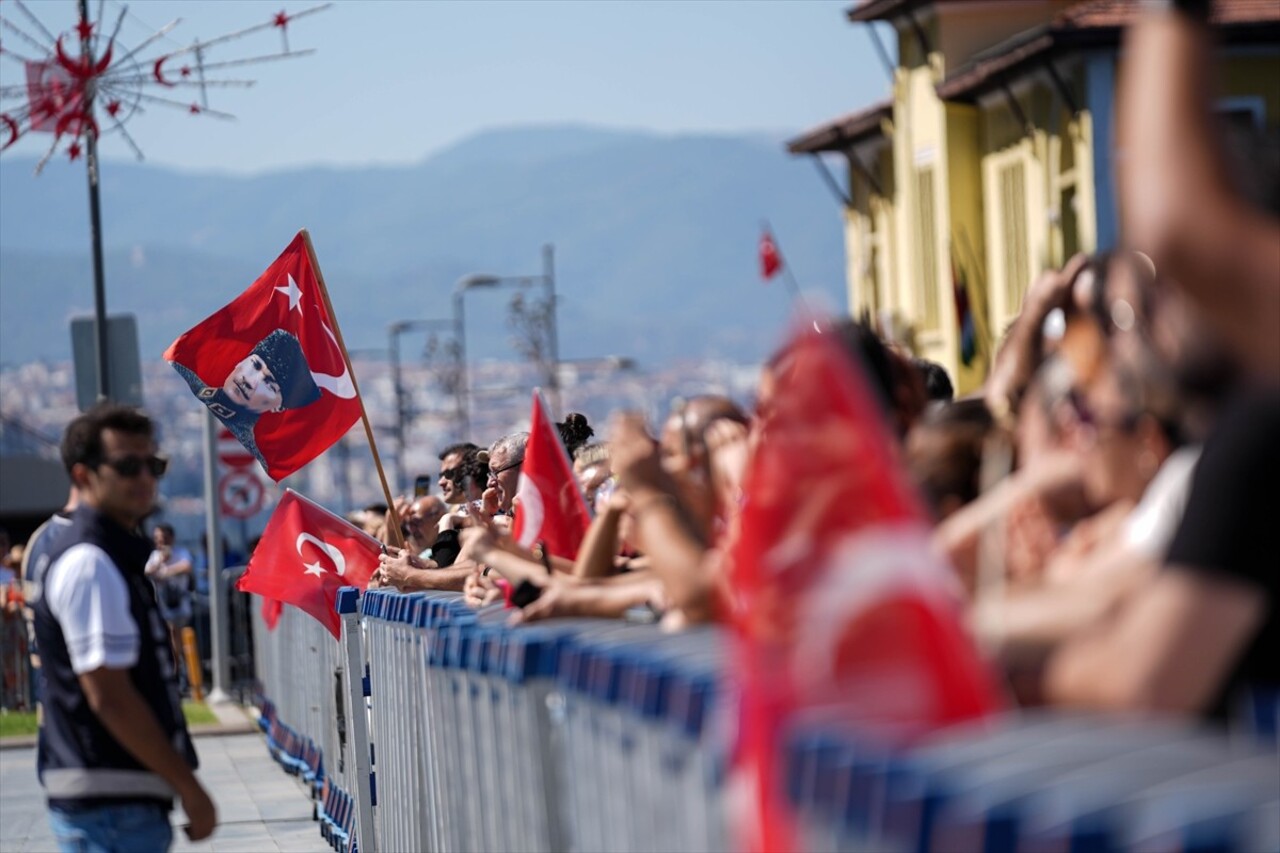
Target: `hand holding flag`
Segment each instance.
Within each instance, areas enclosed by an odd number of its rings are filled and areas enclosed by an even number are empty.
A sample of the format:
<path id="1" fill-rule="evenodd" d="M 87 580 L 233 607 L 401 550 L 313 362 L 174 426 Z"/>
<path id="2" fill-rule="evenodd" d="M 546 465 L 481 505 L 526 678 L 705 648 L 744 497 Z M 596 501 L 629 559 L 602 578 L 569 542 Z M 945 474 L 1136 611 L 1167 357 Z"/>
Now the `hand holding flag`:
<path id="1" fill-rule="evenodd" d="M 363 591 L 379 565 L 382 543 L 291 489 L 286 491 L 270 520 L 244 574 L 237 580 L 236 589 L 299 607 L 323 624 L 337 639 L 340 635 L 340 619 L 335 610 L 337 591 L 343 586 L 353 586 Z"/>

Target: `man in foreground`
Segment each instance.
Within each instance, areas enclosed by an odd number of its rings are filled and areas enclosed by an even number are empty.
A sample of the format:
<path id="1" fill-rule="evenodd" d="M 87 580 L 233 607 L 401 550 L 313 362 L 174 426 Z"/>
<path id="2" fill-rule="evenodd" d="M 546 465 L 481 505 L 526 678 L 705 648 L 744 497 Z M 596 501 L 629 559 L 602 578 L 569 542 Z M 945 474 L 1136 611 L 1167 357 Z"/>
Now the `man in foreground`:
<path id="1" fill-rule="evenodd" d="M 140 522 L 151 512 L 167 460 L 156 455 L 153 425 L 148 416 L 127 407 L 103 404 L 76 418 L 66 429 L 61 454 L 82 501 L 52 547 L 41 600 L 35 605 L 35 627 L 42 658 L 44 678 L 44 713 L 38 749 L 38 773 L 47 795 L 52 828 L 62 850 L 101 851 L 167 850 L 173 838 L 168 815 L 177 794 L 190 822 L 185 831 L 193 841 L 209 837 L 217 823 L 215 806 L 192 772 L 198 763 L 180 708 L 169 636 L 144 567 L 153 546 L 139 531 Z"/>

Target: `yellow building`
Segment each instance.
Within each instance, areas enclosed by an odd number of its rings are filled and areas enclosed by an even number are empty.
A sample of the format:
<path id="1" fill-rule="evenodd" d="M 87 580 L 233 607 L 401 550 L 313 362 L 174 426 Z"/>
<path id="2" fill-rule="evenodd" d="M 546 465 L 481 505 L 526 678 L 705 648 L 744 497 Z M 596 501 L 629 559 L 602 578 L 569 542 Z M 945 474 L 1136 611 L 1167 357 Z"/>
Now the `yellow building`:
<path id="1" fill-rule="evenodd" d="M 1139 0 L 862 0 L 846 13 L 850 21 L 872 27 L 871 39 L 878 40 L 877 22 L 891 25 L 898 59 L 888 100 L 827 123 L 788 142 L 795 154 L 840 153 L 849 163 L 844 205 L 849 305 L 855 317 L 868 313 L 922 356 L 945 365 L 961 393 L 976 387 L 985 377 L 993 344 L 1017 313 L 1027 287 L 1043 269 L 1061 266 L 1073 253 L 1107 249 L 1117 243 L 1111 110 L 1122 29 L 1140 10 Z M 1220 108 L 1234 119 L 1272 127 L 1280 123 L 1280 0 L 1217 0 L 1214 21 L 1221 35 L 1223 67 Z M 967 300 L 974 344 L 964 348 L 962 315 Z"/>

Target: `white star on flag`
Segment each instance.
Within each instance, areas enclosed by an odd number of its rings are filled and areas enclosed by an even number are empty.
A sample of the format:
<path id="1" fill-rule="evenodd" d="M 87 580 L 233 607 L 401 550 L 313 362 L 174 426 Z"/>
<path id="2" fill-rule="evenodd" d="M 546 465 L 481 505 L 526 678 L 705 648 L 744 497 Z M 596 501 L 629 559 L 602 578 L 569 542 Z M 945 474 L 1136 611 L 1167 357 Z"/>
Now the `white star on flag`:
<path id="1" fill-rule="evenodd" d="M 309 575 L 313 575 L 319 577 L 326 573 L 326 570 L 318 561 L 310 563 L 304 564 L 305 567 L 304 574 Z"/>
<path id="2" fill-rule="evenodd" d="M 287 295 L 289 300 L 289 310 L 291 311 L 296 308 L 301 315 L 302 311 L 300 305 L 301 291 L 298 287 L 292 275 L 288 273 L 288 287 L 274 287 L 275 291 L 283 293 Z"/>

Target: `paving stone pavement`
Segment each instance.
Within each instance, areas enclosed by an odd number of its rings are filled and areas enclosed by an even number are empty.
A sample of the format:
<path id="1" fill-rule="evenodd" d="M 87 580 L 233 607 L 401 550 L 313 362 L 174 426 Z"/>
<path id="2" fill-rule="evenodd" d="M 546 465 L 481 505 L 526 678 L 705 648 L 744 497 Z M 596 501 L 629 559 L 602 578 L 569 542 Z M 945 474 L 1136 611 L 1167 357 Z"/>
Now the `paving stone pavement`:
<path id="1" fill-rule="evenodd" d="M 201 764 L 198 776 L 210 792 L 218 808 L 220 824 L 212 838 L 192 844 L 180 830 L 185 818 L 180 808 L 173 810 L 174 853 L 220 852 L 263 853 L 278 851 L 293 853 L 325 853 L 330 849 L 319 834 L 319 824 L 312 820 L 312 805 L 302 785 L 270 758 L 261 733 L 198 737 L 194 739 Z M 57 851 L 48 822 L 43 793 L 35 778 L 35 748 L 0 749 L 0 853 L 24 853 L 28 851 Z"/>

